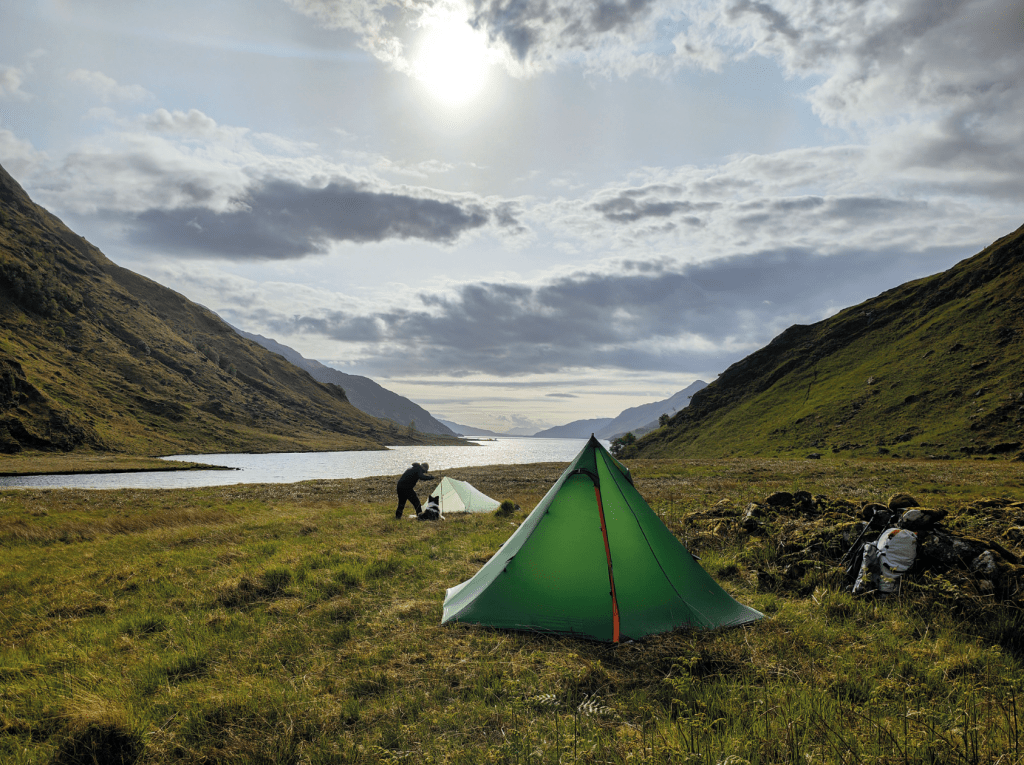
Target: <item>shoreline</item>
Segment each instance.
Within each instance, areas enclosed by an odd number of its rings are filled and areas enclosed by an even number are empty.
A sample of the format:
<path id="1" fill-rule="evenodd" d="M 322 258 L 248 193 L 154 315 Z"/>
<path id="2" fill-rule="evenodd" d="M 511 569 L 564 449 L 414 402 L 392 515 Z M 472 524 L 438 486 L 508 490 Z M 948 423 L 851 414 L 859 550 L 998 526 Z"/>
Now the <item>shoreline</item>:
<path id="1" fill-rule="evenodd" d="M 183 463 L 184 467 L 172 466 L 164 467 L 106 468 L 77 470 L 25 472 L 0 472 L 0 478 L 16 478 L 66 475 L 70 476 L 77 475 L 99 475 L 125 473 L 129 474 L 157 472 L 185 472 L 205 470 L 230 471 L 238 471 L 242 468 L 214 465 L 206 465 L 198 463 Z"/>

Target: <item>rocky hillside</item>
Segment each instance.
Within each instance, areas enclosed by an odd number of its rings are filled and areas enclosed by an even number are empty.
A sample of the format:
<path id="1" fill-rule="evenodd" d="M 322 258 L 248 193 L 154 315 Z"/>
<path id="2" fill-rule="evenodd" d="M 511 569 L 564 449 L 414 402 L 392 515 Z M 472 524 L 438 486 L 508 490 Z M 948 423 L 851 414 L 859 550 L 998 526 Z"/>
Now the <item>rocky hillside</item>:
<path id="1" fill-rule="evenodd" d="M 120 267 L 34 202 L 14 180 L 0 167 L 0 452 L 94 450 L 144 454 L 325 449 L 371 449 L 403 440 L 384 423 L 352 407 L 338 387 L 316 382 L 304 371 L 238 335 L 212 312 L 144 277 Z"/>
<path id="2" fill-rule="evenodd" d="M 945 272 L 902 285 L 812 326 L 792 326 L 765 347 L 730 367 L 670 420 L 670 425 L 642 437 L 629 457 L 684 457 L 850 455 L 907 457 L 1020 456 L 1024 429 L 1024 226 Z"/>
<path id="3" fill-rule="evenodd" d="M 377 418 L 389 420 L 404 428 L 413 422 L 419 432 L 446 436 L 456 436 L 454 432 L 431 415 L 427 410 L 408 399 L 385 388 L 369 378 L 345 373 L 327 366 L 316 360 L 307 359 L 293 349 L 270 338 L 236 329 L 242 337 L 253 341 L 270 351 L 281 355 L 293 364 L 306 371 L 317 381 L 342 387 L 349 401 L 358 409 Z"/>

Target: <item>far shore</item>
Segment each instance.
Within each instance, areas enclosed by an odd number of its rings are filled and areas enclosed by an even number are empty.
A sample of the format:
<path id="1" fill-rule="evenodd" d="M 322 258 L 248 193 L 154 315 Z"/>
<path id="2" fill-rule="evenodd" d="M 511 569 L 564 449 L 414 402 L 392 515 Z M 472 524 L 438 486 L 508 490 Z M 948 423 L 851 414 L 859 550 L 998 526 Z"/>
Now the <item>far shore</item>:
<path id="1" fill-rule="evenodd" d="M 55 475 L 83 475 L 152 472 L 170 472 L 204 470 L 235 470 L 235 468 L 185 461 L 169 461 L 156 457 L 128 455 L 61 454 L 55 455 L 35 453 L 31 454 L 0 457 L 0 477 L 25 477 Z"/>
<path id="2" fill-rule="evenodd" d="M 23 452 L 13 455 L 0 455 L 0 478 L 10 477 L 14 478 L 60 475 L 93 475 L 122 473 L 173 472 L 207 470 L 235 471 L 240 468 L 186 461 L 168 461 L 166 457 L 116 454 Z M 460 438 L 443 440 L 440 445 L 454 445 L 477 446 L 476 441 L 493 441 L 493 438 Z M 342 449 L 306 449 L 297 448 L 290 450 L 279 450 L 298 453 L 313 453 L 339 451 L 353 451 Z M 400 444 L 387 444 L 379 450 L 384 450 Z M 241 448 L 237 453 L 256 453 Z M 430 439 L 425 439 L 424 445 L 433 445 Z M 219 452 L 210 452 L 208 456 L 215 457 Z"/>

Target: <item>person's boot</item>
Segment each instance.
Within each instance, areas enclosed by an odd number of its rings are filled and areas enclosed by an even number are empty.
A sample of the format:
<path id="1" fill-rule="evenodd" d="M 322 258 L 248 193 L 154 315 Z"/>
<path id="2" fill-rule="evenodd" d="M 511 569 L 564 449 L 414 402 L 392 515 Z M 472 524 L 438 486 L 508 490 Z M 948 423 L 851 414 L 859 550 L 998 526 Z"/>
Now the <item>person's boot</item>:
<path id="1" fill-rule="evenodd" d="M 402 517 L 402 510 L 398 509 L 395 514 L 395 518 L 397 519 L 401 519 Z"/>

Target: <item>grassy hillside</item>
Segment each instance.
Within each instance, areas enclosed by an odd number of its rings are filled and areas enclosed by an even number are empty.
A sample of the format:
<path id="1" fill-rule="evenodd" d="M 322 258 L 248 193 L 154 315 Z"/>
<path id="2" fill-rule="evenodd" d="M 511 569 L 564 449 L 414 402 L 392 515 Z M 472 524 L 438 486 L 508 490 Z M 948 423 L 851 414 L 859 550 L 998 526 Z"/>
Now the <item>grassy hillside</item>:
<path id="1" fill-rule="evenodd" d="M 641 439 L 634 454 L 646 457 L 771 455 L 804 456 L 808 454 L 919 456 L 1020 455 L 1024 414 L 1024 226 L 946 272 L 902 285 L 817 324 L 791 327 L 765 347 L 729 368 L 665 426 Z"/>
<path id="2" fill-rule="evenodd" d="M 339 387 L 318 383 L 305 372 L 236 333 L 210 311 L 144 277 L 120 267 L 29 199 L 19 185 L 0 167 L 0 454 L 31 450 L 67 452 L 77 450 L 147 454 L 194 452 L 382 448 L 382 444 L 409 441 L 405 433 L 354 408 Z"/>
<path id="3" fill-rule="evenodd" d="M 1024 556 L 1022 473 L 1018 463 L 863 460 L 842 464 L 800 460 L 638 461 L 633 465 L 637 489 L 724 588 L 768 617 L 746 628 L 707 633 L 682 631 L 620 645 L 439 623 L 445 589 L 473 575 L 524 517 L 487 514 L 432 523 L 393 520 L 394 477 L 173 491 L 0 491 L 0 761 L 14 765 L 67 765 L 96 762 L 173 763 L 683 763 L 844 763 L 1024 763 L 1024 642 L 1019 605 L 998 602 L 968 570 L 959 584 L 941 577 L 913 576 L 899 597 L 882 602 L 844 594 L 836 541 L 862 505 L 906 490 L 949 512 L 946 522 L 960 533 L 1001 537 L 1009 555 Z M 493 496 L 533 507 L 565 465 L 462 469 L 456 473 Z M 828 510 L 808 517 L 772 511 L 757 534 L 746 532 L 738 516 L 747 504 L 781 490 L 829 496 Z"/>

